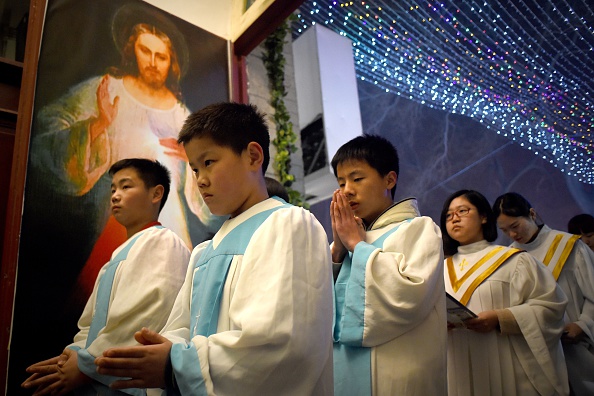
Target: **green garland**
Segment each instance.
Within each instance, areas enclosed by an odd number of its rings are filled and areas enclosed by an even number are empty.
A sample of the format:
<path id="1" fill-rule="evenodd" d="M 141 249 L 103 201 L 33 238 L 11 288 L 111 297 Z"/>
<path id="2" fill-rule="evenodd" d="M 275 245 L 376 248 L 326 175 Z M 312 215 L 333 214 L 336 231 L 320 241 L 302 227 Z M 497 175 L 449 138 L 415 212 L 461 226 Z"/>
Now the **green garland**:
<path id="1" fill-rule="evenodd" d="M 263 61 L 266 68 L 271 88 L 271 104 L 274 109 L 273 119 L 276 126 L 276 138 L 271 141 L 276 149 L 276 155 L 272 166 L 277 173 L 281 183 L 287 190 L 291 203 L 308 208 L 309 206 L 300 192 L 290 188 L 296 177 L 291 173 L 291 154 L 297 150 L 296 142 L 297 136 L 294 132 L 292 123 L 284 101 L 287 94 L 284 82 L 286 60 L 283 54 L 285 39 L 290 30 L 290 25 L 286 20 L 264 41 L 264 48 Z"/>

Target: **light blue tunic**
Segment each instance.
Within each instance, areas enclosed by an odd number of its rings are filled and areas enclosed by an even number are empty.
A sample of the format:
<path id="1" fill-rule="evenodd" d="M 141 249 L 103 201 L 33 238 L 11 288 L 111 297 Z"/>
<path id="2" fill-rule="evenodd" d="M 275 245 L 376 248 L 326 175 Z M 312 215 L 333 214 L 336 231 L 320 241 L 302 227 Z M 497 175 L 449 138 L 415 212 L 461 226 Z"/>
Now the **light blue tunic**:
<path id="1" fill-rule="evenodd" d="M 190 263 L 195 269 L 190 310 L 192 320 L 190 324 L 191 338 L 197 335 L 209 336 L 216 333 L 223 289 L 231 262 L 235 256 L 244 254 L 255 232 L 275 210 L 291 206 L 286 204 L 259 213 L 246 220 L 224 237 L 215 249 L 212 240 L 204 252 L 195 263 Z M 167 388 L 167 395 L 207 395 L 206 385 L 200 369 L 200 362 L 193 343 L 183 344 L 177 343 L 172 345 L 171 354 L 171 359 L 177 383 L 179 387 L 179 392 Z"/>

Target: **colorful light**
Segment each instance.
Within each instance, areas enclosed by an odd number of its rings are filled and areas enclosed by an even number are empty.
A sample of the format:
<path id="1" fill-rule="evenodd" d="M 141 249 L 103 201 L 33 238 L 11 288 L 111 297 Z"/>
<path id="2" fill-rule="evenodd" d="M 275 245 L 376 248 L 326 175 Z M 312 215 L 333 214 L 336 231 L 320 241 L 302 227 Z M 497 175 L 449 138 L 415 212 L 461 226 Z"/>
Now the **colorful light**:
<path id="1" fill-rule="evenodd" d="M 313 24 L 319 23 L 352 40 L 357 77 L 362 80 L 376 85 L 387 91 L 434 108 L 467 116 L 477 120 L 498 133 L 527 148 L 567 174 L 585 183 L 594 184 L 593 100 L 594 88 L 594 14 L 588 0 L 547 0 L 538 3 L 520 0 L 483 1 L 459 0 L 445 2 L 398 0 L 350 1 L 307 0 L 300 8 L 293 30 L 293 38 L 297 37 Z"/>

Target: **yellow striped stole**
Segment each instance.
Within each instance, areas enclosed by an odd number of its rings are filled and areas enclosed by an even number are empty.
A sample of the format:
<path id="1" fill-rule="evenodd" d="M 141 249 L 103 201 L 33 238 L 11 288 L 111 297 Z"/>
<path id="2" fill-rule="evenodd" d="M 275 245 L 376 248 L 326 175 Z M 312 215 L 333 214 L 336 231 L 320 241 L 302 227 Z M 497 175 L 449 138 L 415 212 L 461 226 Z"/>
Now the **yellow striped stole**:
<path id="1" fill-rule="evenodd" d="M 509 258 L 513 255 L 522 251 L 522 250 L 514 248 L 510 248 L 502 246 L 496 246 L 467 270 L 460 279 L 458 279 L 452 257 L 447 258 L 446 263 L 447 268 L 452 290 L 456 293 L 456 297 L 463 305 L 467 304 L 470 298 L 478 286 L 496 270 Z M 473 275 L 479 270 L 483 271 L 468 284 L 463 292 L 457 293 Z M 461 293 L 462 296 L 458 298 Z"/>
<path id="2" fill-rule="evenodd" d="M 576 242 L 581 236 L 562 233 L 558 233 L 554 238 L 545 256 L 542 261 L 551 272 L 556 280 L 557 280 Z M 549 265 L 561 245 L 563 240 L 566 240 L 561 252 L 553 266 L 549 267 Z"/>

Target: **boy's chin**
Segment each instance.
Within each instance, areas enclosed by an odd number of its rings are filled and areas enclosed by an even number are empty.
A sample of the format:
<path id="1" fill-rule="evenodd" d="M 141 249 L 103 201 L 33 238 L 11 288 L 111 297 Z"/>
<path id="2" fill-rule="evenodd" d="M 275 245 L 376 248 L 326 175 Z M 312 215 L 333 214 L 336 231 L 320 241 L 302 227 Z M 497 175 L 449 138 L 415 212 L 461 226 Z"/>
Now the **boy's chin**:
<path id="1" fill-rule="evenodd" d="M 217 210 L 217 209 L 212 207 L 208 205 L 207 206 L 211 214 L 215 216 L 227 216 L 230 214 L 228 213 L 223 213 L 223 211 L 221 210 Z"/>

